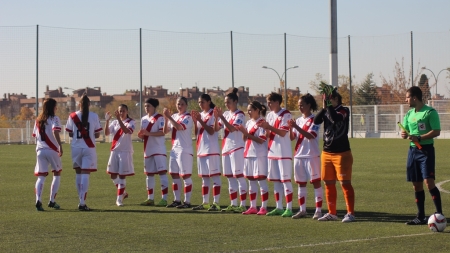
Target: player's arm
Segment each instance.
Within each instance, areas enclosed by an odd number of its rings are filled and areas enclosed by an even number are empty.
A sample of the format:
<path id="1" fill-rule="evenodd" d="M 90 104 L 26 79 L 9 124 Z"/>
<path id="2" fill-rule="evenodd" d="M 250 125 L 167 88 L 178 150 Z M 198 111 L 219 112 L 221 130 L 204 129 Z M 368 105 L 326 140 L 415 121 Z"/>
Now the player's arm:
<path id="1" fill-rule="evenodd" d="M 53 134 L 59 146 L 59 156 L 61 157 L 63 154 L 63 148 L 61 142 L 60 136 L 60 132 L 59 130 L 55 130 L 54 129 Z"/>
<path id="2" fill-rule="evenodd" d="M 327 109 L 328 114 L 328 118 L 331 122 L 335 123 L 336 122 L 344 121 L 344 120 L 346 116 L 341 113 L 339 113 L 332 107 L 334 106 L 328 106 Z"/>
<path id="3" fill-rule="evenodd" d="M 323 123 L 326 112 L 326 110 L 324 107 L 314 118 L 314 124 L 319 125 Z"/>
<path id="4" fill-rule="evenodd" d="M 262 122 L 260 126 L 269 132 L 269 131 L 281 136 L 282 137 L 284 137 L 288 132 L 288 131 L 283 129 L 275 128 L 268 123 L 269 122 Z M 266 134 L 267 136 L 267 133 Z"/>
<path id="5" fill-rule="evenodd" d="M 218 112 L 217 113 L 218 119 L 219 117 L 221 121 L 228 130 L 230 132 L 232 132 L 237 131 L 236 127 L 229 123 L 224 116 L 221 108 L 216 107 L 216 108 L 213 109 Z"/>

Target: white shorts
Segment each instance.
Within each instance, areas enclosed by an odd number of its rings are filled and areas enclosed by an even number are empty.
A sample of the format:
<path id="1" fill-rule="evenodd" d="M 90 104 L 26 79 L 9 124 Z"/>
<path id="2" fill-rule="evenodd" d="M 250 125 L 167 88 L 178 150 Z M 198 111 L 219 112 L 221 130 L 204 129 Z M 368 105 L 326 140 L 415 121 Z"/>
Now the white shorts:
<path id="1" fill-rule="evenodd" d="M 220 156 L 218 155 L 209 155 L 207 156 L 197 157 L 198 172 L 198 176 L 201 177 L 210 177 L 214 176 L 221 175 L 220 168 Z"/>
<path id="2" fill-rule="evenodd" d="M 291 182 L 292 172 L 292 160 L 290 159 L 278 159 L 280 160 L 272 159 L 268 159 L 268 181 L 272 181 Z"/>
<path id="3" fill-rule="evenodd" d="M 222 156 L 223 175 L 227 177 L 242 177 L 244 172 L 244 149 L 240 149 L 226 155 Z"/>
<path id="4" fill-rule="evenodd" d="M 167 165 L 166 156 L 164 155 L 155 155 L 145 158 L 144 159 L 144 173 L 148 175 L 153 175 L 158 174 L 162 172 L 167 172 Z"/>
<path id="5" fill-rule="evenodd" d="M 72 158 L 73 164 L 73 168 L 80 168 L 83 170 L 85 170 L 93 172 L 97 171 L 97 158 L 96 149 L 94 148 L 72 148 L 71 151 Z"/>
<path id="6" fill-rule="evenodd" d="M 268 161 L 267 157 L 247 157 L 249 158 L 245 158 L 244 165 L 244 173 L 245 177 L 251 180 L 267 179 L 268 169 Z"/>
<path id="7" fill-rule="evenodd" d="M 47 176 L 48 174 L 48 167 L 51 166 L 52 168 L 52 172 L 58 172 L 62 170 L 62 166 L 61 159 L 56 151 L 48 149 L 41 149 L 37 151 L 37 160 L 34 172 L 35 176 Z"/>
<path id="8" fill-rule="evenodd" d="M 178 153 L 172 150 L 170 154 L 169 163 L 169 173 L 172 175 L 178 175 L 182 177 L 185 176 L 191 176 L 192 174 L 193 160 L 193 156 L 192 154 L 184 153 Z"/>
<path id="9" fill-rule="evenodd" d="M 296 182 L 296 183 L 300 184 L 301 183 L 307 183 L 308 179 L 311 183 L 321 180 L 321 176 L 320 157 L 314 157 L 312 158 L 294 158 L 294 178 Z"/>
<path id="10" fill-rule="evenodd" d="M 131 176 L 135 174 L 134 172 L 133 157 L 133 153 L 128 151 L 111 151 L 110 157 L 108 162 L 107 171 L 108 174 L 117 174 L 121 176 Z"/>

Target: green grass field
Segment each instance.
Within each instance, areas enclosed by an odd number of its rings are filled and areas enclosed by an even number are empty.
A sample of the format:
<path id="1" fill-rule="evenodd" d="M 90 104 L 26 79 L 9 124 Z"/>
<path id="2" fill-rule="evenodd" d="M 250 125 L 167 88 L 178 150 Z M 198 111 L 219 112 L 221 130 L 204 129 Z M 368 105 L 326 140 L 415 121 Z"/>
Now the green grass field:
<path id="1" fill-rule="evenodd" d="M 57 199 L 62 208 L 56 211 L 46 207 L 51 183 L 51 175 L 46 180 L 43 196 L 46 212 L 35 211 L 34 183 L 36 179 L 33 173 L 35 162 L 35 145 L 0 145 L 1 168 L 0 173 L 0 252 L 194 252 L 339 252 L 450 252 L 450 230 L 443 233 L 431 233 L 426 226 L 406 226 L 404 222 L 414 217 L 416 210 L 412 185 L 405 180 L 405 167 L 407 152 L 407 141 L 399 139 L 351 139 L 351 145 L 354 158 L 353 181 L 356 197 L 356 214 L 357 222 L 346 224 L 340 222 L 318 222 L 309 218 L 297 220 L 288 218 L 215 213 L 140 206 L 139 203 L 146 199 L 145 178 L 143 172 L 142 143 L 135 143 L 134 160 L 136 175 L 127 179 L 127 191 L 131 196 L 124 201 L 125 207 L 116 207 L 115 202 L 116 188 L 105 172 L 110 144 L 98 144 L 98 172 L 91 174 L 87 204 L 95 210 L 91 212 L 79 212 L 74 172 L 71 168 L 70 147 L 64 144 L 63 170 L 60 190 Z M 436 140 L 437 160 L 437 182 L 450 180 L 449 157 L 450 140 Z M 201 204 L 201 181 L 194 175 L 192 204 Z M 307 210 L 311 215 L 314 210 L 314 194 L 312 186 L 308 186 Z M 338 214 L 341 219 L 346 212 L 342 192 L 338 186 Z M 441 191 L 444 212 L 450 216 L 450 194 Z M 224 177 L 220 205 L 228 205 L 227 181 Z M 426 198 L 426 212 L 430 214 L 435 210 L 428 192 Z M 294 211 L 298 209 L 296 195 L 298 186 L 294 186 Z M 269 209 L 274 207 L 273 195 L 270 194 Z M 450 192 L 450 182 L 441 186 Z M 169 203 L 174 199 L 169 190 Z M 155 199 L 159 201 L 159 193 Z"/>

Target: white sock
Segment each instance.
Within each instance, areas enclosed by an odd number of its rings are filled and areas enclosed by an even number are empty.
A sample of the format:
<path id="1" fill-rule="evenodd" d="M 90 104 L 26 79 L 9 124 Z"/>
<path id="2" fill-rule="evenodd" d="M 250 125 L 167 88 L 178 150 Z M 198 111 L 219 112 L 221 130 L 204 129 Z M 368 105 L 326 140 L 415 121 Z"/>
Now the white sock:
<path id="1" fill-rule="evenodd" d="M 78 196 L 80 196 L 81 188 L 81 174 L 76 174 L 76 185 Z"/>
<path id="2" fill-rule="evenodd" d="M 163 200 L 167 200 L 168 190 L 169 181 L 167 175 L 165 174 L 161 175 L 160 176 L 160 182 L 161 186 L 162 198 Z"/>
<path id="3" fill-rule="evenodd" d="M 236 206 L 237 206 L 237 197 L 238 183 L 237 179 L 232 177 L 227 177 L 228 181 L 229 187 L 228 187 L 231 204 L 231 205 Z"/>
<path id="4" fill-rule="evenodd" d="M 267 208 L 268 196 L 268 185 L 266 180 L 259 180 L 258 183 L 260 187 L 260 191 L 262 203 L 261 207 L 265 208 L 265 209 Z"/>
<path id="5" fill-rule="evenodd" d="M 151 176 L 147 175 L 146 180 L 146 185 L 147 189 L 148 199 L 154 200 L 154 191 L 155 181 L 154 176 Z"/>
<path id="6" fill-rule="evenodd" d="M 298 189 L 298 199 L 300 211 L 306 211 L 306 201 L 307 191 L 307 187 L 303 187 L 299 186 Z"/>
<path id="7" fill-rule="evenodd" d="M 184 179 L 184 192 L 185 196 L 184 201 L 186 203 L 190 203 L 191 196 L 192 192 L 192 183 L 193 183 L 191 178 L 190 177 L 186 179 Z"/>
<path id="8" fill-rule="evenodd" d="M 208 177 L 202 177 L 202 194 L 203 204 L 208 204 L 209 202 L 209 194 L 210 178 Z"/>
<path id="9" fill-rule="evenodd" d="M 284 191 L 285 195 L 286 203 L 286 209 L 288 210 L 292 210 L 292 206 L 293 190 L 292 184 L 289 180 L 289 182 L 283 182 Z"/>
<path id="10" fill-rule="evenodd" d="M 174 196 L 174 201 L 180 201 L 181 197 L 181 190 L 180 192 L 181 184 L 181 179 L 179 178 L 174 178 L 172 184 L 172 188 Z"/>
<path id="11" fill-rule="evenodd" d="M 81 174 L 81 189 L 79 198 L 80 200 L 80 205 L 85 205 L 85 202 L 89 186 L 89 180 L 90 174 Z"/>
<path id="12" fill-rule="evenodd" d="M 120 179 L 118 180 L 117 195 L 117 200 L 123 200 L 124 195 L 126 186 L 126 179 Z"/>
<path id="13" fill-rule="evenodd" d="M 214 203 L 215 203 L 219 204 L 220 198 L 221 184 L 221 180 L 220 176 L 214 176 L 212 177 L 213 181 L 213 199 Z"/>
<path id="14" fill-rule="evenodd" d="M 38 201 L 42 202 L 41 199 L 42 191 L 43 193 L 44 184 L 46 177 L 44 176 L 38 176 L 36 181 L 35 188 L 36 202 Z"/>
<path id="15" fill-rule="evenodd" d="M 318 187 L 320 188 L 315 188 L 314 190 L 315 196 L 316 208 L 316 212 L 321 212 L 323 196 L 323 192 L 322 187 Z"/>
<path id="16" fill-rule="evenodd" d="M 117 188 L 118 188 L 119 180 L 121 178 L 117 177 L 114 179 L 112 179 L 113 182 L 116 187 Z"/>
<path id="17" fill-rule="evenodd" d="M 56 195 L 59 189 L 60 185 L 60 176 L 53 176 L 53 180 L 52 182 L 50 196 L 50 200 L 51 202 L 55 202 Z"/>
<path id="18" fill-rule="evenodd" d="M 284 197 L 283 190 L 283 184 L 280 182 L 275 181 L 274 184 L 274 191 L 276 203 L 276 208 L 279 209 L 283 209 L 282 201 L 283 195 Z"/>
<path id="19" fill-rule="evenodd" d="M 247 192 L 247 183 L 244 177 L 239 177 L 241 178 L 237 178 L 237 179 L 239 186 L 240 206 L 246 206 Z"/>
<path id="20" fill-rule="evenodd" d="M 256 202 L 257 195 L 258 189 L 258 181 L 254 180 L 250 180 L 252 181 L 249 181 L 249 190 L 250 202 L 250 206 L 251 208 L 255 208 L 257 207 Z"/>

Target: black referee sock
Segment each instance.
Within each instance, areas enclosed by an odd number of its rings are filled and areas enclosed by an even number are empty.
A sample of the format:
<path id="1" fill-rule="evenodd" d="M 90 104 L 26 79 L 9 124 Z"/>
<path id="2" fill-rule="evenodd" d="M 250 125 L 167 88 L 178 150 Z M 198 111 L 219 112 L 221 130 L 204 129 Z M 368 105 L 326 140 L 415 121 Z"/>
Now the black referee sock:
<path id="1" fill-rule="evenodd" d="M 431 195 L 436 208 L 436 212 L 442 214 L 442 208 L 440 192 L 438 188 L 436 187 L 429 191 Z"/>
<path id="2" fill-rule="evenodd" d="M 422 191 L 416 192 L 415 193 L 416 203 L 418 210 L 418 212 L 417 217 L 420 219 L 424 219 L 425 217 L 425 210 L 424 212 L 425 207 L 424 202 L 425 204 L 425 193 L 423 189 Z"/>

